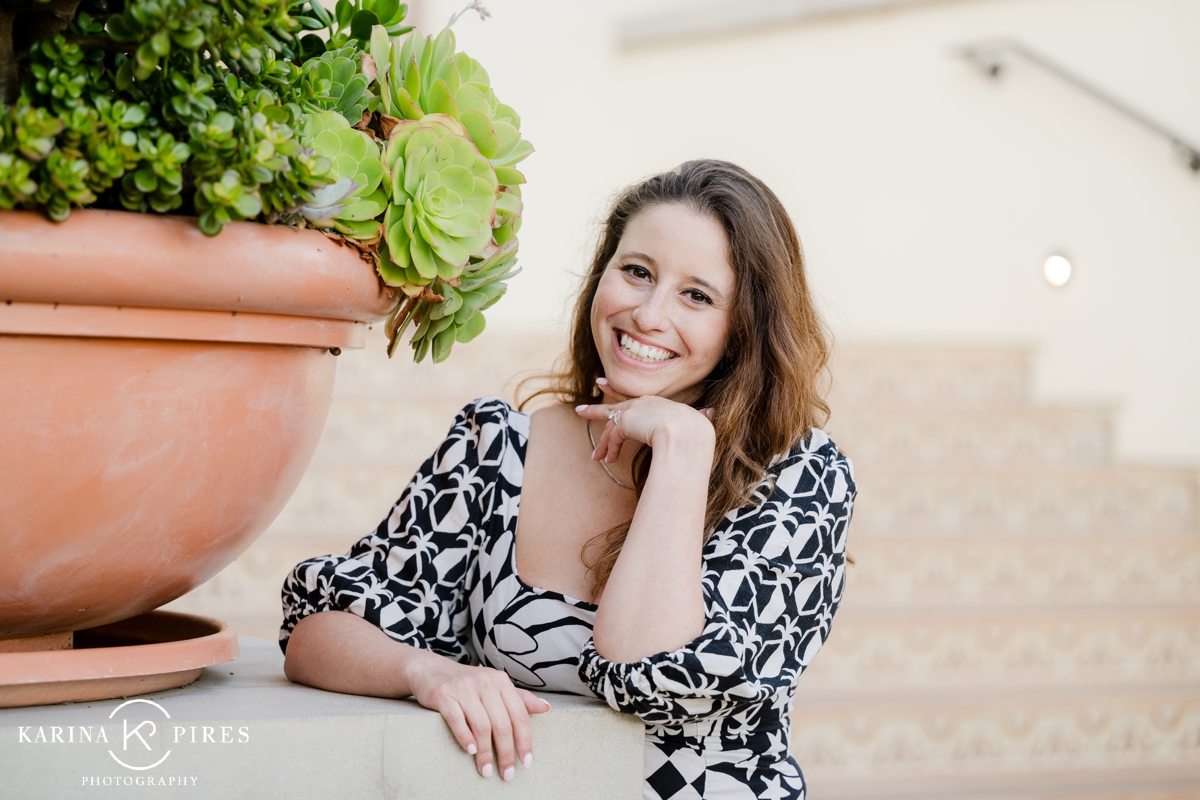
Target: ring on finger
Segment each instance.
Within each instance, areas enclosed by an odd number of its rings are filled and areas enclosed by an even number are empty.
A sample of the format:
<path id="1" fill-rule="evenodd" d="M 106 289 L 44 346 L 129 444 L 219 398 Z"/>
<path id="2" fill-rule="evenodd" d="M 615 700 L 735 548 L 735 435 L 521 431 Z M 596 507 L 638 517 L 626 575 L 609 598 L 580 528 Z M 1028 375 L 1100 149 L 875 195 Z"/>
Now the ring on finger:
<path id="1" fill-rule="evenodd" d="M 608 414 L 608 419 L 614 423 L 619 424 L 619 417 L 621 413 L 621 409 L 611 409 Z"/>

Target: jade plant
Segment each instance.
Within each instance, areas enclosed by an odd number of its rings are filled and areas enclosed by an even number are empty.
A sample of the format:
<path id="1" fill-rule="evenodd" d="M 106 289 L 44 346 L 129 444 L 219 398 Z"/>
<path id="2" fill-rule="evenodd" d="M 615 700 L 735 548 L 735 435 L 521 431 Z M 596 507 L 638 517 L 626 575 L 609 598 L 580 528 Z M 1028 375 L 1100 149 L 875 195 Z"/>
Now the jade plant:
<path id="1" fill-rule="evenodd" d="M 484 67 L 459 50 L 449 28 L 430 38 L 404 24 L 407 8 L 395 0 L 339 0 L 331 11 L 316 0 L 0 0 L 0 209 L 34 209 L 62 222 L 76 206 L 195 216 L 202 232 L 215 236 L 233 220 L 314 228 L 358 251 L 398 299 L 385 325 L 391 356 L 408 328 L 414 360 L 444 361 L 455 342 L 468 342 L 484 330 L 484 312 L 505 293 L 507 280 L 515 274 L 523 176 L 516 166 L 532 152 L 515 110 L 497 100 Z M 468 7 L 487 15 L 477 1 Z"/>

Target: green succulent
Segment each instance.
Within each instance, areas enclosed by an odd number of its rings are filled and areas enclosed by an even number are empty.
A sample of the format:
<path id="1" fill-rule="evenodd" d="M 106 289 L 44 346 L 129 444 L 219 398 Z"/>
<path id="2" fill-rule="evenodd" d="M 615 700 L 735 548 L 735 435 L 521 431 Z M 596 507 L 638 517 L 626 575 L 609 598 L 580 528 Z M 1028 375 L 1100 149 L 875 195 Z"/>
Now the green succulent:
<path id="1" fill-rule="evenodd" d="M 442 30 L 436 38 L 426 37 L 415 31 L 400 44 L 397 40 L 388 41 L 385 30 L 377 29 L 371 38 L 371 53 L 376 69 L 382 108 L 385 113 L 411 120 L 420 120 L 428 114 L 444 114 L 460 121 L 479 150 L 493 164 L 500 185 L 515 186 L 525 182 L 524 175 L 514 167 L 533 152 L 532 144 L 520 137 L 520 117 L 511 107 L 499 102 L 490 86 L 489 76 L 480 64 L 465 53 L 457 52 L 455 37 L 449 29 Z"/>
<path id="2" fill-rule="evenodd" d="M 185 142 L 176 141 L 172 135 L 164 132 L 156 138 L 144 136 L 137 140 L 137 151 L 143 159 L 137 169 L 125 172 L 122 179 L 120 197 L 122 205 L 129 210 L 144 212 L 149 209 L 159 213 L 165 213 L 180 207 L 182 203 L 183 166 L 192 153 Z"/>
<path id="3" fill-rule="evenodd" d="M 31 178 L 33 164 L 18 154 L 0 153 L 0 208 L 11 209 L 24 205 L 32 199 L 38 190 L 38 183 Z"/>
<path id="4" fill-rule="evenodd" d="M 96 197 L 86 183 L 90 167 L 85 159 L 71 156 L 60 150 L 55 150 L 49 154 L 40 165 L 40 181 L 34 199 L 37 204 L 45 208 L 47 215 L 56 222 L 64 221 L 69 215 L 71 205 L 85 205 L 96 201 Z"/>
<path id="5" fill-rule="evenodd" d="M 420 121 L 403 121 L 393 130 L 385 156 L 384 191 L 390 200 L 383 220 L 386 251 L 381 247 L 380 273 L 386 283 L 400 288 L 407 294 L 415 294 L 435 279 L 448 280 L 459 277 L 472 258 L 483 257 L 492 246 L 492 223 L 495 218 L 498 187 L 494 169 L 473 144 L 461 123 L 446 115 L 428 115 Z"/>
<path id="6" fill-rule="evenodd" d="M 426 299 L 427 294 L 411 297 L 395 309 L 385 323 L 385 332 L 389 338 L 389 357 L 393 354 L 406 328 L 414 321 L 417 326 L 410 340 L 416 362 L 420 362 L 431 350 L 435 364 L 447 358 L 454 343 L 468 343 L 483 331 L 486 323 L 483 312 L 497 302 L 507 290 L 506 280 L 521 271 L 515 266 L 517 243 L 512 241 L 497 249 L 489 258 L 468 266 L 454 283 L 438 283 L 438 294 Z"/>
<path id="7" fill-rule="evenodd" d="M 370 81 L 361 71 L 362 53 L 349 46 L 338 50 L 326 52 L 319 57 L 305 61 L 304 69 L 317 83 L 319 92 L 330 99 L 329 107 L 341 114 L 351 126 L 361 121 L 364 110 L 373 110 L 378 104 L 378 98 L 369 88 Z"/>
<path id="8" fill-rule="evenodd" d="M 246 220 L 256 216 L 262 211 L 262 199 L 257 191 L 248 191 L 235 170 L 230 169 L 225 171 L 218 180 L 199 183 L 195 206 L 200 213 L 199 224 L 202 231 L 213 236 L 233 220 Z"/>
<path id="9" fill-rule="evenodd" d="M 5 85 L 0 107 L 0 208 L 37 208 L 59 222 L 81 204 L 146 212 L 197 214 L 202 232 L 213 236 L 232 220 L 258 220 L 334 230 L 376 261 L 378 275 L 402 297 L 388 320 L 389 357 L 408 328 L 415 359 L 445 360 L 454 344 L 470 341 L 485 328 L 483 312 L 502 296 L 515 267 L 522 210 L 519 163 L 532 152 L 514 110 L 495 99 L 486 70 L 457 49 L 452 33 L 425 37 L 403 24 L 408 8 L 396 0 L 339 0 L 332 12 L 315 0 L 79 0 L 73 19 L 16 30 L 13 53 L 22 83 Z"/>
<path id="10" fill-rule="evenodd" d="M 333 195 L 319 191 L 312 202 L 300 209 L 300 213 L 318 227 L 331 227 L 352 238 L 364 241 L 377 241 L 379 237 L 379 223 L 376 218 L 384 214 L 389 199 L 380 188 L 384 173 L 380 149 L 370 135 L 353 128 L 338 111 L 325 111 L 310 117 L 304 134 L 317 154 L 329 160 L 331 167 L 330 177 L 349 180 L 352 184 L 345 184 Z"/>
<path id="11" fill-rule="evenodd" d="M 54 148 L 55 138 L 65 125 L 62 120 L 53 116 L 48 110 L 26 104 L 20 104 L 9 111 L 3 127 L 6 150 L 8 145 L 31 161 L 42 161 Z"/>

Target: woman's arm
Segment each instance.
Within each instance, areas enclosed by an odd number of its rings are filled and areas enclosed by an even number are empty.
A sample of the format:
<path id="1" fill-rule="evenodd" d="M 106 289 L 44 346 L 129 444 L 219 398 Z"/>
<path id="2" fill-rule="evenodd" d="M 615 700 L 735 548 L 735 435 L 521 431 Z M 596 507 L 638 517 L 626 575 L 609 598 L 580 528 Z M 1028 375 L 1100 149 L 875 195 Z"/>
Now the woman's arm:
<path id="1" fill-rule="evenodd" d="M 413 663 L 424 657 L 441 657 L 427 651 L 394 641 L 379 628 L 355 614 L 339 611 L 324 611 L 303 618 L 293 630 L 284 662 L 284 674 L 292 681 L 334 692 L 388 698 L 404 698 L 413 694 L 409 672 Z"/>
<path id="2" fill-rule="evenodd" d="M 748 503 L 725 514 L 704 550 L 702 585 L 708 615 L 701 635 L 676 650 L 652 654 L 636 662 L 613 662 L 600 654 L 594 640 L 585 645 L 579 668 L 580 678 L 615 710 L 635 714 L 649 724 L 678 724 L 726 717 L 749 702 L 785 692 L 815 656 L 827 638 L 844 589 L 846 536 L 856 494 L 852 466 L 822 431 L 816 430 L 770 467 L 771 485 L 761 483 Z"/>
<path id="3" fill-rule="evenodd" d="M 484 491 L 488 482 L 496 480 L 497 466 L 481 463 L 477 439 L 507 435 L 509 407 L 500 398 L 485 397 L 468 404 L 458 413 L 444 441 L 418 471 L 375 532 L 354 544 L 348 554 L 315 557 L 296 566 L 283 584 L 282 598 L 284 617 L 279 644 L 286 654 L 285 673 L 290 679 L 324 689 L 353 694 L 389 697 L 414 696 L 421 705 L 440 712 L 463 748 L 474 755 L 480 773 L 488 777 L 498 765 L 501 777 L 512 778 L 515 754 L 527 763 L 532 753 L 528 714 L 548 710 L 548 704 L 516 688 L 502 672 L 473 666 L 468 632 L 456 618 L 470 588 L 472 560 L 476 557 L 495 492 Z M 433 511 L 439 499 L 467 512 L 449 525 Z"/>
<path id="4" fill-rule="evenodd" d="M 701 582 L 703 531 L 709 481 L 715 446 L 715 431 L 705 415 L 688 406 L 658 397 L 646 397 L 620 404 L 625 436 L 640 440 L 643 436 L 654 449 L 651 469 L 621 551 L 598 604 L 593 635 L 594 646 L 605 659 L 620 663 L 637 661 L 649 655 L 675 649 L 698 637 L 705 627 L 705 610 Z M 588 406 L 606 414 L 609 406 Z M 598 448 L 606 448 L 603 436 Z"/>
<path id="5" fill-rule="evenodd" d="M 329 610 L 304 617 L 293 629 L 283 668 L 288 680 L 340 693 L 395 698 L 413 696 L 423 706 L 441 713 L 459 744 L 476 758 L 477 769 L 485 777 L 491 777 L 494 762 L 504 780 L 513 780 L 517 756 L 527 768 L 532 765 L 532 739 L 528 714 L 548 712 L 550 705 L 526 690 L 516 688 L 505 673 L 492 669 L 464 665 L 443 656 L 390 639 L 381 629 L 353 613 Z"/>

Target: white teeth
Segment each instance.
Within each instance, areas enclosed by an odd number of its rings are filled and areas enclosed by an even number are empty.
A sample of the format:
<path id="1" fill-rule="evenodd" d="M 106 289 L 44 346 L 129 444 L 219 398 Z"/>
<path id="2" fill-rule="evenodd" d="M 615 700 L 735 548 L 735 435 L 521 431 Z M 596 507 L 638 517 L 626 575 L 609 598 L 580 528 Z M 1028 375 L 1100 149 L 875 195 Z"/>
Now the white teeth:
<path id="1" fill-rule="evenodd" d="M 628 355 L 638 360 L 650 362 L 660 362 L 672 358 L 675 354 L 664 349 L 643 344 L 638 342 L 622 332 L 620 338 L 621 349 Z"/>

